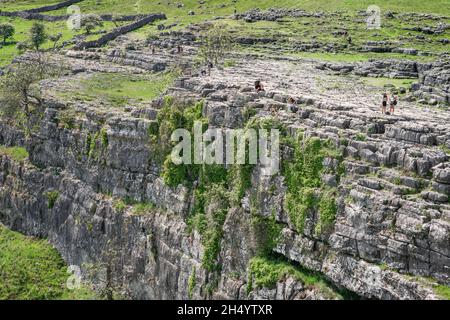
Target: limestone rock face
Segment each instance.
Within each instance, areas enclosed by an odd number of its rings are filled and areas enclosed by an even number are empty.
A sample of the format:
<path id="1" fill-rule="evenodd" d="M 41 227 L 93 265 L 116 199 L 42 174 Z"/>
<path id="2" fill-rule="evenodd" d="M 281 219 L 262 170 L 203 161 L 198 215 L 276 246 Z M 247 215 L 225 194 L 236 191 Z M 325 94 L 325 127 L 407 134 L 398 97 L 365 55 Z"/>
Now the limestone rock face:
<path id="1" fill-rule="evenodd" d="M 445 109 L 427 110 L 401 98 L 395 114 L 385 115 L 379 112 L 383 88 L 368 87 L 355 79 L 356 75 L 377 75 L 419 78 L 417 92 L 427 90 L 448 102 L 448 64 L 423 65 L 411 62 L 373 61 L 362 64 L 326 64 L 298 59 L 266 59 L 240 58 L 235 67 L 213 68 L 210 75 L 188 69 L 162 96 L 169 95 L 187 103 L 204 100 L 203 114 L 212 128 L 242 128 L 250 117 L 275 117 L 284 124 L 289 135 L 294 136 L 301 131 L 306 139 L 314 137 L 330 141 L 343 156 L 342 165 L 335 159 L 326 156 L 322 164 L 327 170 L 320 177 L 321 183 L 335 190 L 337 211 L 332 226 L 323 233 L 316 233 L 320 211 L 310 209 L 305 217 L 305 227 L 301 231 L 286 207 L 287 184 L 284 175 L 264 176 L 258 166 L 253 170 L 250 187 L 239 203 L 226 212 L 218 258 L 221 270 L 209 273 L 202 265 L 205 250 L 201 235 L 189 226 L 195 195 L 189 186 L 168 187 L 161 177 L 162 169 L 158 153 L 150 141 L 149 132 L 155 124 L 163 99 L 156 99 L 151 103 L 131 103 L 122 108 L 113 108 L 107 104 L 59 97 L 54 90 L 70 90 L 72 83 L 98 72 L 141 73 L 164 70 L 177 56 L 171 52 L 183 42 L 185 59 L 191 59 L 196 50 L 192 34 L 177 35 L 168 33 L 167 38 L 158 39 L 162 52 L 150 53 L 149 44 L 119 37 L 107 49 L 95 51 L 66 51 L 52 55 L 52 62 L 65 64 L 72 72 L 66 77 L 42 82 L 45 112 L 30 137 L 26 138 L 23 131 L 2 119 L 0 123 L 0 143 L 7 146 L 26 146 L 30 159 L 19 163 L 6 155 L 0 155 L 0 221 L 11 228 L 30 235 L 48 238 L 69 264 L 83 266 L 92 265 L 112 270 L 112 281 L 126 297 L 137 299 L 225 298 L 230 299 L 326 299 L 331 298 L 316 288 L 291 275 L 284 275 L 273 287 L 249 289 L 248 263 L 258 252 L 251 219 L 273 217 L 282 234 L 272 252 L 293 265 L 315 271 L 339 288 L 346 289 L 363 298 L 386 299 L 440 299 L 433 289 L 436 284 L 450 285 L 450 166 L 448 150 L 450 146 L 450 115 Z M 268 13 L 253 12 L 240 19 L 269 20 L 292 14 L 300 15 L 305 13 L 272 11 Z M 152 203 L 155 207 L 145 214 L 135 213 L 132 203 Z M 68 111 L 75 113 L 73 126 L 64 126 L 61 120 Z M 292 161 L 292 148 L 282 147 L 282 161 Z M 266 91 L 257 93 L 253 88 L 254 81 L 260 79 Z M 58 196 L 53 206 L 49 206 L 48 194 L 55 190 Z M 85 267 L 84 276 L 99 281 L 102 274 L 92 276 Z M 120 49 L 132 42 L 135 48 L 124 53 Z M 119 199 L 129 199 L 132 204 L 117 203 Z M 341 79 L 336 73 L 349 74 Z M 342 168 L 342 176 L 335 173 Z"/>

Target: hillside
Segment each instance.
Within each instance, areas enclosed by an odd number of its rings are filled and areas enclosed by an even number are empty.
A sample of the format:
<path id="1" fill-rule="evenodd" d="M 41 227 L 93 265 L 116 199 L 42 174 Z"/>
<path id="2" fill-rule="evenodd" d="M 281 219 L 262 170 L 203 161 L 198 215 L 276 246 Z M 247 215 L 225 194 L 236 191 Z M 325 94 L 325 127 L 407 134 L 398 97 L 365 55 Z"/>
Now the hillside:
<path id="1" fill-rule="evenodd" d="M 3 24 L 13 25 L 15 32 L 0 45 L 0 223 L 14 231 L 44 240 L 29 239 L 0 226 L 0 276 L 8 280 L 0 286 L 0 299 L 72 299 L 96 297 L 110 299 L 340 299 L 433 300 L 450 299 L 450 45 L 450 8 L 447 1 L 289 1 L 205 1 L 93 0 L 57 2 L 38 0 L 0 0 L 0 36 Z M 217 147 L 219 138 L 237 128 L 237 148 L 252 149 L 242 138 L 267 128 L 279 133 L 279 169 L 269 175 L 263 163 L 229 163 L 173 163 L 171 134 L 177 129 L 194 134 L 199 123 L 201 132 L 220 132 L 214 139 L 214 157 L 229 146 Z M 66 266 L 79 266 L 83 280 L 80 292 L 61 288 Z M 38 280 L 31 278 L 27 261 L 47 261 Z M 379 28 L 371 17 L 368 7 L 375 4 L 380 9 Z M 68 29 L 67 20 L 76 21 L 79 8 L 81 29 Z M 196 156 L 195 138 L 183 156 Z M 381 112 L 383 93 L 387 95 L 387 112 Z M 44 37 L 29 36 L 42 25 Z M 92 30 L 81 21 L 90 15 Z M 17 267 L 11 253 L 19 251 Z M 49 280 L 53 289 L 43 290 Z"/>

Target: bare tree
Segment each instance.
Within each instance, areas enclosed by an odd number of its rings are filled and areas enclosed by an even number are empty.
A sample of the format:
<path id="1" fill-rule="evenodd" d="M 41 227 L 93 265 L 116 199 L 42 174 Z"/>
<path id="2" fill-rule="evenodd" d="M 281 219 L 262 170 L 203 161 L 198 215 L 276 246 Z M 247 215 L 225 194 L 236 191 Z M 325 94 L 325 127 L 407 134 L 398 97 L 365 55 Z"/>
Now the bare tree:
<path id="1" fill-rule="evenodd" d="M 229 33 L 224 26 L 216 25 L 207 32 L 207 33 L 200 48 L 199 53 L 200 59 L 210 67 L 217 64 L 223 60 L 226 55 L 232 48 L 232 39 Z"/>

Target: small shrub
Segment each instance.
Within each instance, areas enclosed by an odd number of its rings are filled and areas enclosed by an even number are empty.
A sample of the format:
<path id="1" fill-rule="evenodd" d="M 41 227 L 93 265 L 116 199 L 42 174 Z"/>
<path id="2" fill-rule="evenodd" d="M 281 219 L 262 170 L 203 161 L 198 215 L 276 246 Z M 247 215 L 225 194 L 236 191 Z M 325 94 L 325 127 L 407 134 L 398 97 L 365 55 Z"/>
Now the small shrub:
<path id="1" fill-rule="evenodd" d="M 224 62 L 224 66 L 225 68 L 230 67 L 235 67 L 236 65 L 236 61 L 234 60 L 227 60 Z"/>
<path id="2" fill-rule="evenodd" d="M 100 132 L 102 145 L 105 149 L 108 145 L 108 137 L 106 128 L 102 128 Z"/>
<path id="3" fill-rule="evenodd" d="M 59 192 L 57 191 L 50 191 L 46 193 L 46 194 L 48 201 L 48 208 L 52 210 L 59 196 Z"/>
<path id="4" fill-rule="evenodd" d="M 326 190 L 321 196 L 318 204 L 319 214 L 319 219 L 318 223 L 315 228 L 316 234 L 320 234 L 328 230 L 334 223 L 337 211 L 336 198 L 337 190 L 332 189 L 330 190 Z"/>
<path id="5" fill-rule="evenodd" d="M 193 291 L 196 285 L 196 267 L 194 266 L 192 270 L 191 274 L 188 280 L 188 293 L 189 299 L 192 299 L 193 295 Z"/>
<path id="6" fill-rule="evenodd" d="M 73 109 L 69 109 L 64 111 L 59 114 L 59 123 L 63 128 L 71 130 L 75 128 L 76 114 Z"/>
<path id="7" fill-rule="evenodd" d="M 117 211 L 121 213 L 125 210 L 127 206 L 125 202 L 121 199 L 119 199 L 115 201 L 113 205 L 113 208 Z"/>
<path id="8" fill-rule="evenodd" d="M 29 155 L 25 148 L 21 147 L 10 147 L 0 146 L 0 154 L 2 154 L 6 155 L 10 157 L 15 161 L 19 162 L 23 161 L 28 158 Z"/>
<path id="9" fill-rule="evenodd" d="M 132 213 L 135 215 L 144 215 L 144 214 L 152 212 L 155 208 L 155 205 L 152 203 L 146 202 L 148 203 L 139 203 L 134 206 L 133 205 Z"/>
<path id="10" fill-rule="evenodd" d="M 276 222 L 275 212 L 269 217 L 265 217 L 261 216 L 258 212 L 252 214 L 252 226 L 256 239 L 257 250 L 257 254 L 262 255 L 269 255 L 277 244 L 281 235 L 282 226 Z"/>
<path id="11" fill-rule="evenodd" d="M 355 137 L 356 140 L 359 141 L 366 141 L 367 139 L 366 135 L 362 133 L 358 133 Z"/>

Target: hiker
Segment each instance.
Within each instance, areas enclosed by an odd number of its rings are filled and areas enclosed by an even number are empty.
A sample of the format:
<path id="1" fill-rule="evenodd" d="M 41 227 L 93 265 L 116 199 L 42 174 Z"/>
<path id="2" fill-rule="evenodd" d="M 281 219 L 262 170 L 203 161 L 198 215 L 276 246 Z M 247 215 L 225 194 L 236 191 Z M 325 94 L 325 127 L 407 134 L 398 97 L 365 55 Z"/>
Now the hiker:
<path id="1" fill-rule="evenodd" d="M 394 114 L 395 108 L 398 102 L 398 98 L 395 94 L 395 96 L 393 96 L 390 102 L 390 113 L 393 114 Z"/>
<path id="2" fill-rule="evenodd" d="M 278 109 L 274 106 L 272 105 L 269 109 L 270 112 L 272 117 L 277 117 L 278 115 Z"/>
<path id="3" fill-rule="evenodd" d="M 382 109 L 381 109 L 383 114 L 387 113 L 386 112 L 387 102 L 388 104 L 389 99 L 387 93 L 383 93 L 382 104 Z"/>
<path id="4" fill-rule="evenodd" d="M 256 80 L 258 81 L 255 81 L 255 89 L 257 93 L 264 91 L 265 91 L 264 87 L 260 80 Z"/>
<path id="5" fill-rule="evenodd" d="M 178 45 L 177 48 L 177 53 L 182 53 L 183 51 L 183 49 L 181 45 Z"/>
<path id="6" fill-rule="evenodd" d="M 296 106 L 296 102 L 294 98 L 290 97 L 289 98 L 287 102 L 288 102 L 288 111 L 293 112 L 291 113 L 296 113 L 298 111 L 298 107 Z"/>
<path id="7" fill-rule="evenodd" d="M 349 35 L 347 40 L 349 45 L 353 44 L 352 43 L 352 39 Z"/>
<path id="8" fill-rule="evenodd" d="M 212 62 L 208 62 L 208 73 L 209 77 L 211 74 L 211 70 L 213 67 L 213 63 Z"/>

